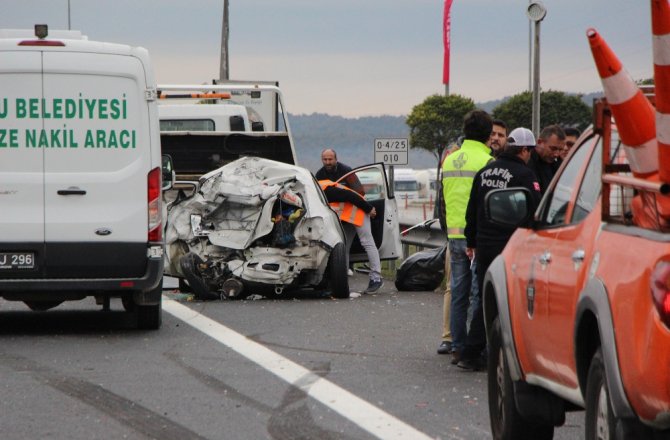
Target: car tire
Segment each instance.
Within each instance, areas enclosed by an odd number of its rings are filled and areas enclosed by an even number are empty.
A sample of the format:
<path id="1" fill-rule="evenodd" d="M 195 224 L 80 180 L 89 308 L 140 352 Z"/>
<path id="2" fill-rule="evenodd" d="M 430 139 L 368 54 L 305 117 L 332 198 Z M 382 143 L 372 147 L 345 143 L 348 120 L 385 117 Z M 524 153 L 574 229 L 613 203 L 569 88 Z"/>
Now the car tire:
<path id="1" fill-rule="evenodd" d="M 212 300 L 221 299 L 218 294 L 211 292 L 209 288 L 200 275 L 198 268 L 198 266 L 204 262 L 199 256 L 193 253 L 188 253 L 180 259 L 180 265 L 183 273 L 196 299 L 201 300 Z"/>
<path id="2" fill-rule="evenodd" d="M 614 438 L 617 420 L 614 415 L 610 400 L 602 354 L 602 350 L 599 347 L 593 357 L 589 368 L 585 398 L 586 408 L 585 428 L 586 440 L 607 439 Z"/>
<path id="3" fill-rule="evenodd" d="M 182 278 L 178 278 L 178 288 L 181 293 L 190 293 L 192 290 L 190 286 L 186 280 Z"/>
<path id="4" fill-rule="evenodd" d="M 518 412 L 515 401 L 514 388 L 509 372 L 509 368 L 503 350 L 501 325 L 497 316 L 492 325 L 489 335 L 488 388 L 488 396 L 491 431 L 495 440 L 548 440 L 553 439 L 554 425 L 542 424 L 526 419 Z"/>
<path id="5" fill-rule="evenodd" d="M 338 243 L 332 250 L 329 257 L 328 266 L 329 286 L 331 291 L 331 295 L 336 298 L 348 298 L 350 293 L 348 283 L 346 249 L 343 243 Z"/>

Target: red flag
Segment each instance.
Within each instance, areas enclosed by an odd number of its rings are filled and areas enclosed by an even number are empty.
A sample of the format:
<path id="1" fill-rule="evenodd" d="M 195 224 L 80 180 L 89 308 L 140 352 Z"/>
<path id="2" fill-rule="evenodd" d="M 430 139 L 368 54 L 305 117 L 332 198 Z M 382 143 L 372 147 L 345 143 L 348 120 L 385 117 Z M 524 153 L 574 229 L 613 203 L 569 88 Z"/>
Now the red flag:
<path id="1" fill-rule="evenodd" d="M 443 28 L 444 55 L 443 74 L 443 84 L 449 84 L 449 75 L 450 53 L 450 10 L 453 0 L 445 0 L 444 5 Z"/>

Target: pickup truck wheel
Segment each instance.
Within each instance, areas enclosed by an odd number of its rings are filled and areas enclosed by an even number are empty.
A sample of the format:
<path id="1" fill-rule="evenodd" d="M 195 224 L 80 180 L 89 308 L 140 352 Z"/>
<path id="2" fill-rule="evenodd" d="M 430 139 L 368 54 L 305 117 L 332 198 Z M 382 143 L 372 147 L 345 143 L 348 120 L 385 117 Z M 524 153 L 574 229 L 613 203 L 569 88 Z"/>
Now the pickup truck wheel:
<path id="1" fill-rule="evenodd" d="M 348 283 L 346 249 L 343 243 L 338 243 L 332 250 L 329 257 L 328 267 L 329 279 L 329 283 L 331 291 L 331 295 L 336 298 L 349 298 L 349 287 Z"/>
<path id="2" fill-rule="evenodd" d="M 540 424 L 524 418 L 518 411 L 515 403 L 514 388 L 505 357 L 502 342 L 502 333 L 499 318 L 496 317 L 491 328 L 489 335 L 488 389 L 488 396 L 491 431 L 495 440 L 549 440 L 553 438 L 554 426 L 545 424 Z"/>
<path id="3" fill-rule="evenodd" d="M 586 403 L 586 419 L 585 424 L 586 440 L 607 440 L 614 437 L 615 432 L 616 420 L 611 405 L 610 401 L 601 349 L 599 347 L 592 359 L 588 374 L 586 393 L 585 397 Z"/>

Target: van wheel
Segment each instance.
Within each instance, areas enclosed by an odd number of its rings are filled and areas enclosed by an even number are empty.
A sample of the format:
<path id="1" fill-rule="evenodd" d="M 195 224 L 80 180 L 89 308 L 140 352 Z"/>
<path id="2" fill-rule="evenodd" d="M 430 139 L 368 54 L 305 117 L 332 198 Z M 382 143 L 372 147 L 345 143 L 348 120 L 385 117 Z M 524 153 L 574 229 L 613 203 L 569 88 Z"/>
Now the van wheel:
<path id="1" fill-rule="evenodd" d="M 188 284 L 193 292 L 196 299 L 203 300 L 213 300 L 220 299 L 219 295 L 210 291 L 209 287 L 201 277 L 198 267 L 203 261 L 199 256 L 193 253 L 188 253 L 181 258 L 180 265 Z"/>
<path id="2" fill-rule="evenodd" d="M 488 386 L 488 396 L 491 431 L 495 440 L 549 440 L 553 438 L 554 427 L 552 425 L 538 424 L 524 418 L 518 411 L 515 403 L 514 388 L 502 345 L 502 332 L 499 317 L 496 317 L 490 330 L 489 339 Z"/>
<path id="3" fill-rule="evenodd" d="M 51 301 L 23 301 L 31 310 L 36 311 L 46 311 L 52 308 L 56 307 L 64 301 L 53 300 Z"/>
<path id="4" fill-rule="evenodd" d="M 328 267 L 329 279 L 329 283 L 331 291 L 331 295 L 336 298 L 349 298 L 349 290 L 347 270 L 347 266 L 346 249 L 343 243 L 338 243 L 332 250 L 329 257 Z"/>
<path id="5" fill-rule="evenodd" d="M 158 303 L 159 304 L 147 305 L 135 305 L 137 316 L 137 328 L 143 330 L 156 330 L 160 328 L 162 323 L 162 297 L 160 297 Z M 162 282 L 159 286 L 162 291 Z"/>
<path id="6" fill-rule="evenodd" d="M 121 298 L 122 303 L 123 307 L 126 312 L 134 312 L 136 307 L 135 303 L 133 299 L 132 294 L 130 295 L 126 295 Z"/>

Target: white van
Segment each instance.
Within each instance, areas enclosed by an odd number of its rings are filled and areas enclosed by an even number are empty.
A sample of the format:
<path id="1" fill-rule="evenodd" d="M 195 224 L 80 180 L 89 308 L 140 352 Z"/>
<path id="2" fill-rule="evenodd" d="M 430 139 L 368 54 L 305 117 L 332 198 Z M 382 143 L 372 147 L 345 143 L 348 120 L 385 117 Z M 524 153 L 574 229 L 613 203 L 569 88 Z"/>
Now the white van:
<path id="1" fill-rule="evenodd" d="M 395 198 L 402 201 L 407 200 L 414 200 L 419 198 L 419 185 L 414 170 L 409 168 L 395 168 L 393 174 Z"/>
<path id="2" fill-rule="evenodd" d="M 32 310 L 46 310 L 66 301 L 93 296 L 108 310 L 110 297 L 122 297 L 125 309 L 136 314 L 139 328 L 156 329 L 161 325 L 163 246 L 161 211 L 161 154 L 156 97 L 156 86 L 148 54 L 143 48 L 89 41 L 77 31 L 57 31 L 48 36 L 46 26 L 37 25 L 35 31 L 5 30 L 0 32 L 0 204 L 0 295 L 7 300 L 24 301 Z"/>

